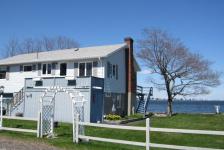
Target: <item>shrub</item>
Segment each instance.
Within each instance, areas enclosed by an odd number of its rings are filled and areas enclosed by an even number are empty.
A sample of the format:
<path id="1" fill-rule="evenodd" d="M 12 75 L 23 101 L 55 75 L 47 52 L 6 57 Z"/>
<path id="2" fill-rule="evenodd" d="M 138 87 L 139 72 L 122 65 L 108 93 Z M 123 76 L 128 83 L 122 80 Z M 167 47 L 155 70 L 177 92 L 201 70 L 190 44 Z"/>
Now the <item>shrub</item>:
<path id="1" fill-rule="evenodd" d="M 117 120 L 121 120 L 121 116 L 117 115 L 108 114 L 110 115 L 106 115 L 105 118 L 107 120 L 112 120 L 113 121 Z"/>

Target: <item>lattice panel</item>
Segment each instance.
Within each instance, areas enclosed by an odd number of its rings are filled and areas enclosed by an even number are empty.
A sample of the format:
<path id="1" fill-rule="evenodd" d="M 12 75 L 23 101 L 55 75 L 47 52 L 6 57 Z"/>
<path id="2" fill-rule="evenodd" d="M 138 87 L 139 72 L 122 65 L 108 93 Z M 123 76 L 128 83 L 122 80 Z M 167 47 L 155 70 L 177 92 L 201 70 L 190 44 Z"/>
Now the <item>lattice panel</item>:
<path id="1" fill-rule="evenodd" d="M 54 105 L 43 105 L 42 122 L 42 134 L 45 135 L 50 134 L 52 131 L 52 126 L 51 128 L 52 122 L 51 124 L 51 119 L 54 109 Z"/>
<path id="2" fill-rule="evenodd" d="M 84 122 L 84 102 L 82 101 L 82 97 L 76 97 L 76 98 L 73 102 L 73 106 L 74 110 L 73 108 L 74 114 L 73 112 L 74 116 L 73 116 L 75 121 L 76 123 L 76 117 L 78 113 L 79 115 L 79 121 Z M 79 126 L 79 134 L 84 135 L 84 126 Z M 76 128 L 75 125 L 74 127 Z"/>

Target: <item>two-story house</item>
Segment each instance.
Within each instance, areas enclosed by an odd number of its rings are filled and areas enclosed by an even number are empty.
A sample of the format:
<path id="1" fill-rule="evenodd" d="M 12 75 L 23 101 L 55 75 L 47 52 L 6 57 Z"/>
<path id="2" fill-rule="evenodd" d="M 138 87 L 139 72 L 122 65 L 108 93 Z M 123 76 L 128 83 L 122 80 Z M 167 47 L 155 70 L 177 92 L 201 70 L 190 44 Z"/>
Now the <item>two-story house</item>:
<path id="1" fill-rule="evenodd" d="M 34 101 L 38 101 L 38 95 L 31 97 L 28 93 L 30 88 L 51 86 L 55 86 L 55 80 L 59 79 L 63 79 L 63 84 L 58 82 L 57 85 L 75 88 L 83 86 L 87 87 L 89 85 L 83 85 L 82 79 L 93 78 L 99 78 L 103 83 L 102 92 L 103 98 L 101 106 L 96 107 L 88 113 L 93 113 L 95 109 L 102 109 L 101 115 L 112 113 L 112 107 L 115 106 L 115 113 L 122 115 L 126 115 L 130 114 L 135 104 L 136 92 L 137 72 L 140 68 L 133 54 L 133 40 L 130 38 L 125 38 L 124 43 L 120 44 L 100 46 L 67 49 L 63 50 L 50 51 L 26 54 L 22 54 L 4 59 L 0 60 L 0 85 L 5 87 L 5 93 L 12 93 L 17 99 L 14 103 L 17 103 L 18 99 L 18 94 L 23 95 L 24 101 L 27 99 L 31 99 Z M 20 100 L 19 104 L 14 104 L 14 106 L 19 107 L 34 107 L 32 103 L 26 104 Z M 31 110 L 23 108 L 23 112 L 25 116 L 29 115 Z M 88 99 L 92 103 L 98 100 L 91 95 Z M 54 84 L 46 83 L 50 80 L 54 80 Z M 85 83 L 86 84 L 94 84 L 93 82 Z M 32 85 L 28 86 L 32 81 Z M 37 109 L 32 108 L 33 111 Z M 22 105 L 21 102 L 25 104 Z"/>

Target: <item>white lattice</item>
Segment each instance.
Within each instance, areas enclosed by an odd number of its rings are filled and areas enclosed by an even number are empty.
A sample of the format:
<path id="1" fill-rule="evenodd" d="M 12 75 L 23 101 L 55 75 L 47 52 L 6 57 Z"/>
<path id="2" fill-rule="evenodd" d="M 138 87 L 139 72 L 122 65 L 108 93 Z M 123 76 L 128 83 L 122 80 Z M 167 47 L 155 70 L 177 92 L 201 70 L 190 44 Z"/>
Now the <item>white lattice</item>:
<path id="1" fill-rule="evenodd" d="M 49 137 L 55 136 L 54 135 L 54 120 L 55 102 L 55 97 L 58 92 L 63 92 L 67 93 L 72 101 L 72 110 L 71 114 L 73 114 L 73 135 L 74 133 L 75 128 L 74 121 L 75 123 L 76 114 L 80 114 L 80 120 L 83 121 L 84 121 L 84 103 L 85 101 L 83 96 L 80 92 L 73 89 L 64 88 L 60 87 L 52 87 L 47 89 L 46 88 L 45 92 L 41 98 L 40 103 L 41 109 L 40 107 L 41 115 L 40 127 L 41 131 L 40 134 L 41 137 L 45 135 Z M 84 130 L 81 126 L 80 129 L 80 133 L 84 134 Z M 48 95 L 49 93 L 54 95 L 52 97 Z M 49 98 L 49 97 L 51 97 L 50 101 Z M 48 100 L 47 98 L 48 96 Z"/>

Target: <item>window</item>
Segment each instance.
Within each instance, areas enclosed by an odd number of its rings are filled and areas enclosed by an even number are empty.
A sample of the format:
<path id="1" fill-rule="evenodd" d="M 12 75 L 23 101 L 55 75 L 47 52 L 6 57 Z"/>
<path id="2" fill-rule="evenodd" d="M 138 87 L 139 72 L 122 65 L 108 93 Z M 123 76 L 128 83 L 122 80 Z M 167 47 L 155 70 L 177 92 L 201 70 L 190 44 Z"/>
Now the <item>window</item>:
<path id="1" fill-rule="evenodd" d="M 88 63 L 86 63 L 86 76 L 92 76 L 92 62 Z"/>
<path id="2" fill-rule="evenodd" d="M 39 62 L 38 66 L 38 70 L 41 70 L 41 64 Z"/>
<path id="3" fill-rule="evenodd" d="M 47 68 L 46 64 L 43 64 L 42 69 L 42 74 L 46 74 L 46 70 Z"/>
<path id="4" fill-rule="evenodd" d="M 52 69 L 55 70 L 56 68 L 57 63 L 52 63 Z"/>
<path id="5" fill-rule="evenodd" d="M 116 78 L 118 81 L 118 65 L 116 65 Z"/>
<path id="6" fill-rule="evenodd" d="M 43 81 L 36 81 L 35 84 L 35 86 L 43 86 Z"/>
<path id="7" fill-rule="evenodd" d="M 42 67 L 42 74 L 44 75 L 53 73 L 52 72 L 52 64 L 43 64 Z"/>
<path id="8" fill-rule="evenodd" d="M 85 76 L 85 63 L 80 63 L 79 66 L 79 76 L 81 77 Z"/>
<path id="9" fill-rule="evenodd" d="M 79 75 L 80 77 L 87 76 L 92 76 L 92 71 L 93 63 L 92 62 L 88 62 L 86 63 L 79 63 Z"/>
<path id="10" fill-rule="evenodd" d="M 32 67 L 32 71 L 36 71 L 36 64 L 33 64 Z"/>
<path id="11" fill-rule="evenodd" d="M 47 70 L 47 74 L 51 74 L 52 66 L 51 64 L 48 64 Z"/>
<path id="12" fill-rule="evenodd" d="M 110 78 L 118 79 L 118 65 L 116 64 L 112 64 L 109 62 L 107 62 L 107 77 Z"/>
<path id="13" fill-rule="evenodd" d="M 113 77 L 115 77 L 116 73 L 116 65 L 113 65 L 113 69 L 112 67 L 113 73 Z"/>
<path id="14" fill-rule="evenodd" d="M 93 62 L 93 67 L 97 67 L 98 66 L 98 62 L 96 61 Z"/>
<path id="15" fill-rule="evenodd" d="M 60 66 L 60 75 L 62 76 L 66 76 L 67 72 L 67 64 L 65 63 L 61 63 Z"/>
<path id="16" fill-rule="evenodd" d="M 23 70 L 24 72 L 28 72 L 32 71 L 32 65 L 26 65 L 28 66 L 23 66 Z"/>
<path id="17" fill-rule="evenodd" d="M 78 63 L 74 63 L 74 67 L 75 69 L 78 68 Z"/>
<path id="18" fill-rule="evenodd" d="M 6 79 L 6 71 L 0 71 L 0 79 Z"/>
<path id="19" fill-rule="evenodd" d="M 75 86 L 76 84 L 76 80 L 68 80 L 68 86 Z"/>

